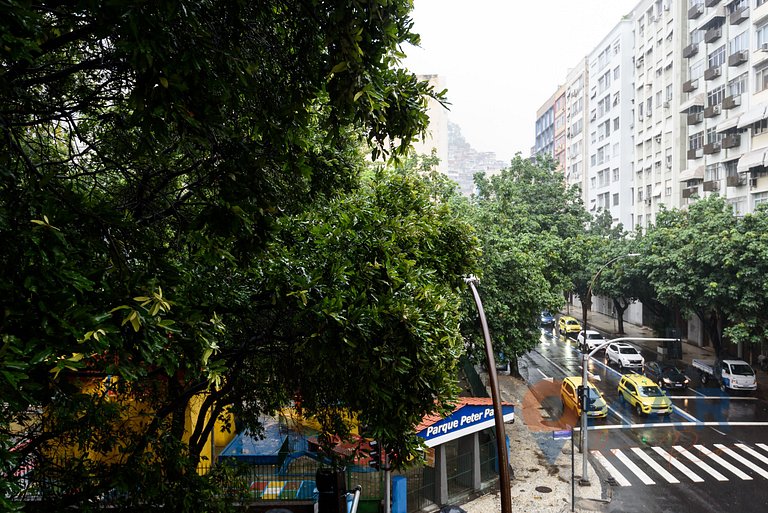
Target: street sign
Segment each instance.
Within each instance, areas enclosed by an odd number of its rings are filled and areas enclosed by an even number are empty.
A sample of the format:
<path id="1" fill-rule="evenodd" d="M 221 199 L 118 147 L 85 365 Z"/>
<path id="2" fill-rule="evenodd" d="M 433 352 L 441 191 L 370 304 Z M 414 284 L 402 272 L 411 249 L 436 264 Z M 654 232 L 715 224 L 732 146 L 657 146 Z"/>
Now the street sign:
<path id="1" fill-rule="evenodd" d="M 559 431 L 553 431 L 553 439 L 558 440 L 567 440 L 572 438 L 572 431 L 570 430 L 563 430 Z"/>

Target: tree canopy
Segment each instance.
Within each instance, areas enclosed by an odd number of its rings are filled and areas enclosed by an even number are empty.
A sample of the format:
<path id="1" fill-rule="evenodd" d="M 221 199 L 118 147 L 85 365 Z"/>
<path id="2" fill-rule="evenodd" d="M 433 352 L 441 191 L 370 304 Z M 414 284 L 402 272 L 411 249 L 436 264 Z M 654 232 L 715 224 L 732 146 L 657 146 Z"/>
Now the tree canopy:
<path id="1" fill-rule="evenodd" d="M 412 139 L 425 130 L 427 98 L 443 96 L 397 65 L 404 41 L 415 43 L 408 1 L 104 2 L 6 3 L 0 12 L 0 217 L 1 305 L 0 394 L 3 398 L 0 426 L 0 502 L 13 495 L 21 467 L 32 462 L 57 481 L 56 493 L 46 497 L 55 509 L 86 502 L 112 490 L 141 495 L 141 503 L 193 509 L 182 490 L 205 490 L 192 468 L 217 415 L 232 407 L 243 425 L 258 427 L 258 416 L 299 397 L 307 412 L 324 416 L 329 432 L 337 428 L 338 410 L 344 407 L 369 423 L 405 459 L 416 449 L 410 423 L 418 416 L 443 409 L 456 392 L 449 379 L 458 349 L 457 278 L 475 271 L 475 241 L 467 224 L 430 198 L 431 189 L 410 173 L 380 172 L 361 182 L 364 146 L 376 155 L 404 153 Z M 83 390 L 77 383 L 92 376 L 113 376 L 118 397 L 141 397 L 145 420 L 126 431 L 120 422 L 132 405 Z M 206 393 L 195 429 L 182 445 L 185 406 L 198 393 Z M 108 464 L 88 455 L 120 454 Z"/>

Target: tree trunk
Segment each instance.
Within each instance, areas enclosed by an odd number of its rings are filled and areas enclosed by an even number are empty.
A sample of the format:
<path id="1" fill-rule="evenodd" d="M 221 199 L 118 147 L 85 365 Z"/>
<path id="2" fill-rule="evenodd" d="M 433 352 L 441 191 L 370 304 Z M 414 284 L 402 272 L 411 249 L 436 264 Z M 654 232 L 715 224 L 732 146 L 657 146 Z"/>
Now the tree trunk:
<path id="1" fill-rule="evenodd" d="M 622 335 L 625 334 L 624 327 L 623 315 L 630 303 L 623 303 L 619 300 L 613 297 L 613 302 L 616 313 L 618 334 Z"/>

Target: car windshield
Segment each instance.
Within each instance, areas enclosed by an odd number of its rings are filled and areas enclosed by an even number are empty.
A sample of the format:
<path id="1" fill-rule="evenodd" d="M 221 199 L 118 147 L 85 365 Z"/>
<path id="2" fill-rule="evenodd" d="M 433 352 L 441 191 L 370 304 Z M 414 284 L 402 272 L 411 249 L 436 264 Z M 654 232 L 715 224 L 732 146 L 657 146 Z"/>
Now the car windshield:
<path id="1" fill-rule="evenodd" d="M 627 347 L 628 348 L 620 348 L 620 350 L 619 350 L 621 354 L 638 354 L 637 350 L 636 349 Z"/>
<path id="2" fill-rule="evenodd" d="M 600 398 L 600 394 L 599 393 L 596 389 L 591 386 L 589 387 L 588 387 L 586 392 L 587 394 L 587 398 L 590 403 L 594 402 Z"/>
<path id="3" fill-rule="evenodd" d="M 598 333 L 588 333 L 587 337 L 589 338 L 587 339 L 602 339 L 602 336 Z"/>
<path id="4" fill-rule="evenodd" d="M 750 366 L 746 364 L 731 364 L 731 373 L 736 375 L 749 376 L 753 376 L 754 373 Z"/>
<path id="5" fill-rule="evenodd" d="M 663 395 L 661 389 L 657 386 L 640 386 L 640 395 L 647 397 L 659 397 Z"/>
<path id="6" fill-rule="evenodd" d="M 666 367 L 662 369 L 662 373 L 664 377 L 673 380 L 680 380 L 684 379 L 684 375 L 680 370 L 675 367 Z"/>
<path id="7" fill-rule="evenodd" d="M 565 322 L 568 324 L 574 325 L 579 323 L 578 322 L 574 320 L 569 320 Z"/>

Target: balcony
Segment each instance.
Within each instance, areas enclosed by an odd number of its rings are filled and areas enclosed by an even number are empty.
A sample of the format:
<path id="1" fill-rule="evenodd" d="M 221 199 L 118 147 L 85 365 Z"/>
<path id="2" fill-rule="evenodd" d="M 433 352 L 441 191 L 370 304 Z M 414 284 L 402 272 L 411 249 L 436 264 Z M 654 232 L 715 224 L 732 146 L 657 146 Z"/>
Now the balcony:
<path id="1" fill-rule="evenodd" d="M 703 149 L 703 153 L 706 155 L 710 155 L 719 153 L 721 149 L 721 145 L 720 142 L 716 142 L 704 145 Z"/>
<path id="2" fill-rule="evenodd" d="M 727 149 L 734 148 L 740 146 L 740 134 L 731 134 L 726 136 L 721 140 L 721 144 L 722 148 Z"/>
<path id="3" fill-rule="evenodd" d="M 731 175 L 726 177 L 726 185 L 729 187 L 737 187 L 743 185 L 745 183 L 741 176 L 737 175 Z"/>
<path id="4" fill-rule="evenodd" d="M 702 15 L 704 11 L 704 5 L 700 3 L 699 4 L 693 5 L 688 11 L 688 19 L 695 19 Z"/>
<path id="5" fill-rule="evenodd" d="M 684 48 L 682 53 L 684 58 L 690 58 L 694 56 L 698 53 L 698 43 L 692 43 Z"/>
<path id="6" fill-rule="evenodd" d="M 692 160 L 703 157 L 702 156 L 702 151 L 701 147 L 696 149 L 689 149 L 687 152 L 687 158 L 688 160 Z"/>
<path id="7" fill-rule="evenodd" d="M 722 108 L 727 110 L 735 108 L 741 105 L 741 95 L 733 95 L 725 98 L 722 103 Z"/>
<path id="8" fill-rule="evenodd" d="M 689 126 L 698 124 L 702 122 L 703 120 L 703 112 L 695 112 L 687 115 L 687 125 Z"/>
<path id="9" fill-rule="evenodd" d="M 689 198 L 693 196 L 698 194 L 698 187 L 688 187 L 682 189 L 682 197 L 685 198 Z"/>
<path id="10" fill-rule="evenodd" d="M 713 105 L 704 109 L 703 113 L 703 117 L 706 118 L 711 118 L 716 116 L 720 114 L 721 113 L 721 109 L 720 105 Z"/>
<path id="11" fill-rule="evenodd" d="M 728 59 L 728 65 L 732 67 L 737 66 L 744 63 L 748 61 L 749 53 L 747 50 L 740 50 L 730 55 Z"/>
<path id="12" fill-rule="evenodd" d="M 685 82 L 682 87 L 683 92 L 691 92 L 697 89 L 698 87 L 698 79 L 694 79 Z"/>
<path id="13" fill-rule="evenodd" d="M 705 34 L 704 39 L 706 43 L 711 43 L 719 39 L 722 35 L 722 27 L 715 27 L 717 28 L 712 28 L 706 31 Z"/>
<path id="14" fill-rule="evenodd" d="M 705 6 L 708 7 L 712 7 L 718 4 L 720 0 L 705 0 Z"/>
<path id="15" fill-rule="evenodd" d="M 729 23 L 732 25 L 737 25 L 746 20 L 749 19 L 749 8 L 745 6 L 738 10 L 730 14 Z"/>
<path id="16" fill-rule="evenodd" d="M 704 79 L 707 81 L 713 80 L 721 76 L 721 69 L 718 65 L 717 67 L 713 67 L 706 69 L 704 75 Z"/>
<path id="17" fill-rule="evenodd" d="M 719 190 L 719 181 L 705 181 L 703 184 L 703 188 L 704 192 L 711 192 Z"/>

